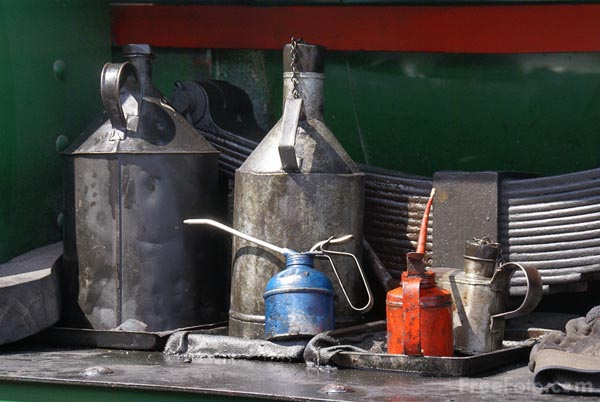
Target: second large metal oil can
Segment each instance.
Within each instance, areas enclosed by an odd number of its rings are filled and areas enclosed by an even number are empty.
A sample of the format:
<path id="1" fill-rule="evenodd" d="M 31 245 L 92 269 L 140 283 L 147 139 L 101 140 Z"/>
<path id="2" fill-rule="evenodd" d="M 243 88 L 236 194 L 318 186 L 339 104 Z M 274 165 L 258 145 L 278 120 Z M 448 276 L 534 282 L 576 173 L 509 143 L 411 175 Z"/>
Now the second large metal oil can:
<path id="1" fill-rule="evenodd" d="M 283 103 L 284 112 L 282 117 L 235 174 L 234 226 L 237 230 L 272 243 L 278 243 L 297 250 L 308 250 L 316 240 L 342 234 L 353 234 L 356 241 L 341 248 L 360 257 L 362 253 L 363 198 L 364 176 L 323 121 L 324 47 L 293 41 L 284 47 Z M 230 335 L 248 338 L 262 338 L 264 333 L 265 308 L 263 294 L 270 278 L 284 267 L 286 261 L 282 257 L 245 240 L 236 238 L 233 242 L 233 261 L 230 314 Z M 316 268 L 330 277 L 335 287 L 335 315 L 337 325 L 350 324 L 361 316 L 345 303 L 343 292 L 330 267 L 317 261 Z M 350 299 L 357 305 L 362 305 L 366 297 L 359 274 L 352 265 L 340 263 L 339 272 Z"/>
<path id="2" fill-rule="evenodd" d="M 66 160 L 65 205 L 65 288 L 66 292 L 64 322 L 69 325 L 103 330 L 114 328 L 131 319 L 143 322 L 149 331 L 161 331 L 210 322 L 218 318 L 219 281 L 221 268 L 216 264 L 215 247 L 211 239 L 193 231 L 182 224 L 184 218 L 191 215 L 213 216 L 218 202 L 218 152 L 180 115 L 173 110 L 151 82 L 150 69 L 151 52 L 149 46 L 134 45 L 124 48 L 124 54 L 132 63 L 105 64 L 101 79 L 101 95 L 106 111 L 64 154 Z"/>

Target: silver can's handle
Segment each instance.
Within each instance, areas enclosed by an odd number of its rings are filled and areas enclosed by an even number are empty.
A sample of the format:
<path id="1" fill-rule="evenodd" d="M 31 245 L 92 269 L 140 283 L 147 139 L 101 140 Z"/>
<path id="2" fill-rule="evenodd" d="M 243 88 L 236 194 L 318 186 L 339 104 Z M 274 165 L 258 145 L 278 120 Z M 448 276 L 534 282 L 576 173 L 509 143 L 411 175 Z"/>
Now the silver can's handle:
<path id="1" fill-rule="evenodd" d="M 325 246 L 329 244 L 343 244 L 353 239 L 353 235 L 346 235 L 338 238 L 331 237 L 328 239 L 320 242 L 311 248 L 310 252 L 314 252 L 317 257 L 322 257 L 328 259 L 345 297 L 350 307 L 356 311 L 363 313 L 366 313 L 372 309 L 374 302 L 371 290 L 365 275 L 356 256 L 351 253 L 326 249 Z M 355 307 L 348 295 L 331 255 L 338 255 L 352 258 L 360 274 L 367 293 L 368 299 L 367 303 L 362 307 Z"/>
<path id="2" fill-rule="evenodd" d="M 298 98 L 296 99 L 287 99 L 284 106 L 284 110 L 282 120 L 282 125 L 280 142 L 278 148 L 283 170 L 287 172 L 292 172 L 299 171 L 299 167 L 295 147 L 296 137 L 302 104 L 302 98 Z"/>
<path id="3" fill-rule="evenodd" d="M 508 262 L 498 267 L 495 272 L 490 282 L 492 288 L 499 285 L 504 286 L 508 286 L 508 281 L 513 272 L 520 269 L 525 275 L 527 285 L 527 289 L 524 300 L 518 308 L 514 310 L 494 315 L 490 319 L 490 329 L 493 330 L 498 327 L 499 319 L 508 319 L 524 315 L 533 311 L 537 306 L 541 300 L 542 296 L 542 280 L 538 270 L 530 266 L 524 266 L 518 263 Z"/>
<path id="4" fill-rule="evenodd" d="M 140 80 L 136 68 L 129 62 L 123 63 L 106 63 L 102 69 L 100 86 L 102 102 L 109 117 L 113 130 L 112 137 L 118 137 L 123 140 L 127 129 L 128 121 L 123 109 L 123 102 L 121 90 L 125 85 L 126 80 L 130 77 L 134 78 L 137 84 L 131 93 L 138 102 L 138 108 L 142 97 L 141 92 Z"/>

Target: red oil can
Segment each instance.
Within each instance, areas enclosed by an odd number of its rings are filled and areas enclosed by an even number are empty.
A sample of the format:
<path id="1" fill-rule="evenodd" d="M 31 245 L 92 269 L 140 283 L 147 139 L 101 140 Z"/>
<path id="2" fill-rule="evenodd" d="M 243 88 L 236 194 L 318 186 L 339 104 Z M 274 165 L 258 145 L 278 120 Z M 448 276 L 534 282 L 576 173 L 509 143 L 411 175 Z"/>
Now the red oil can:
<path id="1" fill-rule="evenodd" d="M 424 214 L 417 247 L 417 252 L 407 253 L 407 270 L 403 273 L 400 287 L 389 291 L 386 298 L 387 333 L 388 353 L 424 356 L 453 356 L 453 346 L 452 301 L 450 292 L 437 287 L 435 283 L 435 274 L 425 270 L 424 256 L 428 218 L 429 213 L 435 192 L 433 188 Z"/>

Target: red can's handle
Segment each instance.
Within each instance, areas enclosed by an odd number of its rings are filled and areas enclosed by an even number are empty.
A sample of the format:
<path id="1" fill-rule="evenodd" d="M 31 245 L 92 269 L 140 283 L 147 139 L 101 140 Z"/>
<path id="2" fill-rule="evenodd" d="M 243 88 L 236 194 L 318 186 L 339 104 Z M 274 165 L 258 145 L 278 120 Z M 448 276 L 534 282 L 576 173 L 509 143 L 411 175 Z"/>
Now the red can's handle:
<path id="1" fill-rule="evenodd" d="M 420 286 L 422 278 L 419 276 L 407 276 L 403 278 L 402 285 L 403 322 L 404 332 L 403 342 L 404 354 L 422 356 L 421 344 L 420 305 Z"/>

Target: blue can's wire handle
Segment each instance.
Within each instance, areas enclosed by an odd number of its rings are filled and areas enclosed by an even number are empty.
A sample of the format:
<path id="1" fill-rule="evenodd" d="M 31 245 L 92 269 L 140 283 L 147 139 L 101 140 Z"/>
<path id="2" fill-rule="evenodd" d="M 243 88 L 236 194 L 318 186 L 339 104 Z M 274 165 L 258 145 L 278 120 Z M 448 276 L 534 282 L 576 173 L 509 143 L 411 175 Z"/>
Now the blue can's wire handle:
<path id="1" fill-rule="evenodd" d="M 347 252 L 337 251 L 324 248 L 328 245 L 334 245 L 343 244 L 353 239 L 354 235 L 346 235 L 341 237 L 335 238 L 333 236 L 326 240 L 321 241 L 317 243 L 308 251 L 318 257 L 322 257 L 328 259 L 336 277 L 341 287 L 343 293 L 350 307 L 356 311 L 363 313 L 366 313 L 372 309 L 374 302 L 371 290 L 365 275 L 358 260 L 354 254 Z M 333 259 L 330 255 L 337 255 L 351 257 L 354 261 L 363 281 L 368 296 L 368 300 L 366 305 L 362 307 L 355 307 L 349 297 L 342 281 L 335 266 Z"/>

